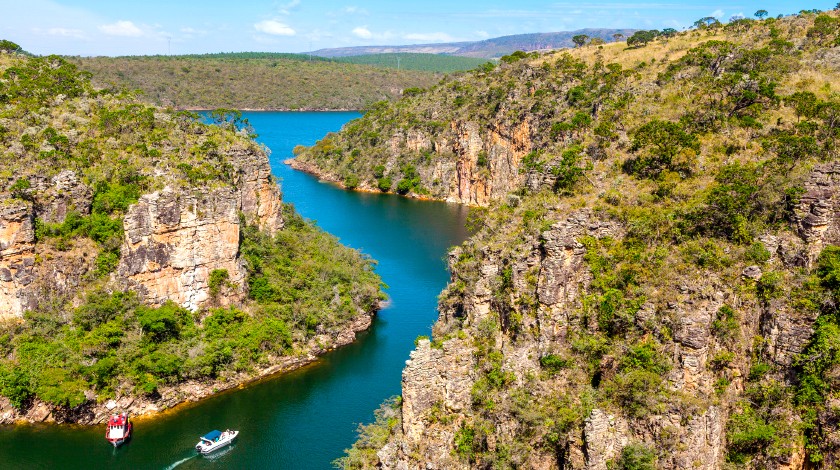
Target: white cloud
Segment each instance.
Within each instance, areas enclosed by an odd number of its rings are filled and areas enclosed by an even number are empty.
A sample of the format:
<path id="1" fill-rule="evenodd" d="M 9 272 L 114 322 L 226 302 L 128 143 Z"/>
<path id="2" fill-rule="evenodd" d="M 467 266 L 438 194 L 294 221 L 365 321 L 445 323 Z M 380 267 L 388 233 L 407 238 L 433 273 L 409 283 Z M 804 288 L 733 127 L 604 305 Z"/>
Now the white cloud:
<path id="1" fill-rule="evenodd" d="M 720 9 L 718 9 L 713 12 L 709 15 L 715 18 L 721 18 L 724 16 L 724 12 Z"/>
<path id="2" fill-rule="evenodd" d="M 194 28 L 192 27 L 183 27 L 179 30 L 182 35 L 182 39 L 192 39 L 198 37 L 202 37 L 207 35 L 209 31 Z"/>
<path id="3" fill-rule="evenodd" d="M 114 23 L 99 26 L 99 30 L 108 35 L 128 37 L 139 37 L 144 35 L 144 31 L 132 22 L 124 20 L 121 20 Z"/>
<path id="4" fill-rule="evenodd" d="M 319 41 L 325 39 L 334 38 L 333 32 L 316 29 L 308 32 L 305 36 L 308 40 L 313 41 Z"/>
<path id="5" fill-rule="evenodd" d="M 53 27 L 55 28 L 50 28 L 45 31 L 47 35 L 81 39 L 86 38 L 85 32 L 80 29 L 74 29 L 59 27 Z M 36 32 L 40 32 L 40 30 L 36 30 Z"/>
<path id="6" fill-rule="evenodd" d="M 358 6 L 347 6 L 342 9 L 341 12 L 345 14 L 349 14 L 368 15 L 369 13 L 366 9 L 357 7 Z"/>
<path id="7" fill-rule="evenodd" d="M 277 36 L 292 36 L 296 35 L 296 31 L 287 25 L 276 20 L 265 20 L 254 24 L 254 28 L 258 31 L 267 34 Z"/>
<path id="8" fill-rule="evenodd" d="M 490 35 L 487 31 L 479 30 L 474 33 L 478 38 L 485 39 L 490 37 Z"/>
<path id="9" fill-rule="evenodd" d="M 353 34 L 358 37 L 364 39 L 370 39 L 373 37 L 373 33 L 365 26 L 359 26 L 361 27 L 357 27 L 352 30 L 352 34 Z"/>
<path id="10" fill-rule="evenodd" d="M 328 11 L 325 13 L 327 17 L 335 18 L 336 17 L 342 17 L 351 15 L 366 16 L 370 14 L 368 10 L 361 8 L 357 6 L 346 6 L 340 9 Z"/>
<path id="11" fill-rule="evenodd" d="M 433 42 L 453 42 L 454 38 L 448 34 L 443 32 L 434 32 L 432 33 L 413 33 L 405 34 L 403 37 L 408 40 L 416 41 Z"/>
<path id="12" fill-rule="evenodd" d="M 300 5 L 300 0 L 293 0 L 288 3 L 284 5 L 281 5 L 278 9 L 279 14 L 287 16 L 291 14 L 291 11 Z"/>

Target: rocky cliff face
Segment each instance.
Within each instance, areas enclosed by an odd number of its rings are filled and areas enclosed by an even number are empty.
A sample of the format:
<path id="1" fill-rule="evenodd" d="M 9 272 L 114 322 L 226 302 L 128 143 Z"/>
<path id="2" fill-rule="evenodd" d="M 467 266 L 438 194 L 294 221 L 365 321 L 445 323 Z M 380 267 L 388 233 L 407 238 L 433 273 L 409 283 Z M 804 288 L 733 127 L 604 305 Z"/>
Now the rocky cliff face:
<path id="1" fill-rule="evenodd" d="M 146 195 L 130 208 L 124 219 L 125 236 L 117 276 L 123 285 L 140 293 L 149 304 L 158 305 L 170 301 L 194 311 L 210 302 L 210 274 L 216 270 L 226 271 L 229 289 L 222 301 L 235 304 L 245 298 L 245 269 L 239 251 L 241 222 L 252 223 L 271 234 L 282 228 L 280 189 L 275 184 L 266 158 L 247 149 L 235 149 L 231 155 L 239 167 L 239 183 L 231 187 L 178 190 L 168 187 L 161 191 Z"/>
<path id="2" fill-rule="evenodd" d="M 35 195 L 30 201 L 0 196 L 0 244 L 0 318 L 19 318 L 25 310 L 36 308 L 45 294 L 61 298 L 71 296 L 85 283 L 85 275 L 92 269 L 93 255 L 97 249 L 85 241 L 72 252 L 59 251 L 37 244 L 35 234 L 35 218 L 48 223 L 62 222 L 69 211 L 90 212 L 92 191 L 80 181 L 75 171 L 61 171 L 56 177 L 36 179 L 31 192 Z"/>
<path id="3" fill-rule="evenodd" d="M 239 255 L 239 199 L 233 190 L 227 188 L 210 191 L 180 192 L 167 188 L 162 191 L 143 196 L 138 203 L 131 207 L 124 219 L 125 237 L 117 274 L 127 287 L 140 293 L 148 304 L 159 305 L 169 300 L 192 311 L 207 303 L 210 297 L 209 288 L 210 272 L 221 269 L 228 273 L 228 281 L 237 287 L 231 297 L 242 299 L 245 270 Z"/>
<path id="4" fill-rule="evenodd" d="M 555 444 L 546 446 L 544 422 L 559 419 L 544 409 L 546 404 L 558 400 L 578 403 L 593 391 L 576 366 L 555 375 L 547 375 L 539 359 L 551 354 L 567 354 L 577 348 L 582 332 L 598 328 L 580 314 L 593 280 L 584 257 L 588 249 L 579 241 L 584 237 L 621 237 L 624 231 L 620 224 L 594 216 L 590 211 L 577 211 L 553 225 L 537 239 L 529 241 L 508 261 L 492 250 L 481 252 L 479 267 L 470 269 L 478 274 L 455 301 L 445 291 L 434 344 L 422 339 L 403 370 L 402 428 L 378 456 L 387 469 L 472 468 L 453 451 L 463 444 L 461 431 L 466 428 L 483 431 L 483 451 L 493 454 L 500 449 L 518 449 L 517 465 L 527 468 L 607 470 L 621 456 L 622 450 L 632 443 L 657 442 L 659 468 L 717 469 L 722 467 L 725 454 L 725 429 L 731 408 L 718 400 L 715 388 L 720 373 L 712 365 L 712 357 L 727 347 L 715 337 L 713 323 L 722 304 L 735 301 L 736 291 L 718 279 L 684 278 L 675 280 L 681 293 L 674 301 L 659 305 L 648 303 L 640 307 L 635 319 L 638 324 L 655 324 L 672 329 L 674 338 L 661 352 L 674 364 L 666 376 L 665 394 L 671 395 L 650 415 L 636 416 L 606 404 L 590 403 L 583 418 L 566 435 L 550 437 Z M 773 329 L 773 355 L 780 364 L 790 364 L 790 357 L 802 351 L 814 319 L 796 318 L 783 301 L 764 307 L 746 300 L 738 306 L 744 314 L 740 327 L 745 338 L 751 338 L 765 329 Z M 500 372 L 511 374 L 510 383 L 492 394 L 493 408 L 475 398 L 481 378 L 486 372 L 486 346 L 480 345 L 489 338 L 502 359 L 499 365 Z M 724 396 L 731 398 L 742 390 L 749 366 L 743 362 L 727 367 L 732 384 Z M 595 370 L 599 381 L 617 375 L 617 356 L 602 357 Z M 499 301 L 498 276 L 504 269 L 510 272 L 512 289 L 505 294 L 508 302 Z M 802 468 L 801 451 L 796 452 L 779 468 Z M 461 279 L 457 260 L 463 255 L 457 249 L 451 258 L 454 283 Z M 749 348 L 749 341 L 735 348 Z"/>
<path id="5" fill-rule="evenodd" d="M 661 353 L 672 365 L 665 375 L 664 397 L 653 410 L 639 416 L 609 400 L 591 402 L 582 408 L 582 418 L 558 436 L 543 426 L 560 418 L 546 410 L 546 403 L 591 401 L 593 390 L 580 362 L 549 375 L 541 358 L 555 355 L 569 358 L 582 348 L 581 338 L 600 327 L 584 314 L 593 289 L 585 239 L 621 239 L 626 233 L 621 223 L 586 210 L 550 213 L 548 219 L 561 219 L 535 239 L 517 241 L 515 250 L 483 248 L 477 252 L 469 244 L 450 253 L 453 282 L 443 294 L 435 341 L 421 340 L 404 369 L 402 384 L 402 426 L 377 455 L 384 468 L 413 469 L 444 468 L 475 468 L 481 461 L 464 461 L 465 428 L 485 457 L 503 450 L 517 455 L 516 465 L 524 468 L 605 470 L 612 467 L 627 447 L 648 441 L 658 453 L 657 468 L 722 469 L 727 459 L 727 424 L 739 410 L 738 396 L 755 391 L 755 353 L 753 341 L 760 337 L 764 356 L 775 364 L 778 381 L 789 381 L 795 358 L 804 351 L 814 333 L 815 312 L 797 309 L 788 298 L 757 299 L 743 293 L 762 276 L 762 271 L 794 271 L 812 262 L 823 247 L 840 243 L 835 228 L 840 215 L 835 199 L 840 186 L 834 163 L 817 166 L 805 180 L 805 190 L 790 231 L 761 237 L 761 243 L 771 256 L 770 265 L 744 267 L 736 284 L 724 282 L 722 274 L 699 276 L 695 273 L 677 276 L 665 283 L 675 290 L 664 303 L 650 295 L 633 317 L 636 327 L 670 331 Z M 769 469 L 809 469 L 802 443 L 794 440 L 777 458 L 766 461 Z M 507 383 L 487 398 L 481 396 L 486 386 L 488 349 L 498 351 L 496 373 L 511 374 Z M 602 383 L 621 375 L 619 352 L 606 353 L 595 365 L 595 377 Z M 730 304 L 741 313 L 732 336 L 721 336 L 721 310 Z M 819 416 L 828 440 L 837 434 L 831 413 Z M 778 403 L 776 411 L 794 427 L 800 420 Z M 508 276 L 507 288 L 501 288 L 499 276 Z M 723 366 L 721 354 L 733 354 Z M 477 261 L 464 263 L 473 255 Z"/>
<path id="6" fill-rule="evenodd" d="M 243 263 L 239 255 L 240 224 L 244 221 L 272 234 L 283 227 L 279 186 L 274 182 L 266 156 L 254 148 L 236 147 L 228 152 L 237 169 L 237 180 L 232 186 L 218 187 L 209 186 L 178 189 L 170 186 L 142 197 L 130 207 L 123 220 L 125 234 L 115 281 L 124 288 L 136 289 L 150 305 L 159 305 L 169 300 L 192 310 L 205 306 L 210 299 L 208 279 L 215 269 L 228 272 L 228 285 L 232 287 L 223 300 L 230 304 L 243 300 L 245 273 Z M 57 251 L 36 243 L 34 226 L 36 218 L 45 223 L 62 223 L 69 212 L 90 214 L 93 191 L 81 182 L 73 171 L 67 170 L 50 179 L 36 179 L 29 192 L 33 202 L 10 198 L 4 200 L 0 221 L 0 310 L 6 317 L 20 317 L 24 310 L 37 306 L 39 288 L 60 292 L 60 297 L 71 298 L 84 283 L 84 275 L 90 270 L 96 248 L 91 246 L 86 254 L 80 246 L 69 252 Z M 42 260 L 36 265 L 36 255 Z"/>
<path id="7" fill-rule="evenodd" d="M 410 197 L 429 198 L 477 206 L 487 206 L 491 201 L 500 199 L 523 184 L 526 176 L 520 173 L 520 163 L 525 155 L 533 150 L 533 128 L 528 120 L 513 124 L 500 122 L 490 126 L 481 126 L 477 121 L 457 119 L 450 121 L 446 132 L 434 134 L 421 130 L 394 133 L 385 146 L 389 150 L 385 159 L 379 161 L 385 169 L 385 174 L 393 175 L 393 186 L 397 185 L 405 155 L 426 155 L 424 163 L 417 167 L 423 186 L 418 186 L 404 193 Z M 304 154 L 297 158 L 285 161 L 293 168 L 313 174 L 324 180 L 346 185 L 344 175 Z M 377 182 L 373 180 L 362 181 L 357 188 L 368 191 L 378 191 Z"/>
<path id="8" fill-rule="evenodd" d="M 0 204 L 0 317 L 5 318 L 20 316 L 29 302 L 24 290 L 34 281 L 34 244 L 35 240 L 34 231 L 34 220 L 31 204 L 22 201 L 2 200 Z"/>

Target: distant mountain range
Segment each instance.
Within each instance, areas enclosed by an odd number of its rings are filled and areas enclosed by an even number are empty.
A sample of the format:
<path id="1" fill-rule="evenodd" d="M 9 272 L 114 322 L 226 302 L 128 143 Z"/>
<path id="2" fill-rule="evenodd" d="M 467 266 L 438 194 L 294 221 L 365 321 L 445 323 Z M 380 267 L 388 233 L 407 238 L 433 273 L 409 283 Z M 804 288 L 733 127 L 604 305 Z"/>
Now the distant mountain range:
<path id="1" fill-rule="evenodd" d="M 608 42 L 613 41 L 613 35 L 617 33 L 627 36 L 631 35 L 637 30 L 629 29 L 596 29 L 591 28 L 572 31 L 511 35 L 479 41 L 388 46 L 365 46 L 318 49 L 311 54 L 323 57 L 343 57 L 372 54 L 393 53 L 422 53 L 441 54 L 479 58 L 497 58 L 511 53 L 518 50 L 529 51 L 573 47 L 572 37 L 579 34 L 600 38 Z"/>

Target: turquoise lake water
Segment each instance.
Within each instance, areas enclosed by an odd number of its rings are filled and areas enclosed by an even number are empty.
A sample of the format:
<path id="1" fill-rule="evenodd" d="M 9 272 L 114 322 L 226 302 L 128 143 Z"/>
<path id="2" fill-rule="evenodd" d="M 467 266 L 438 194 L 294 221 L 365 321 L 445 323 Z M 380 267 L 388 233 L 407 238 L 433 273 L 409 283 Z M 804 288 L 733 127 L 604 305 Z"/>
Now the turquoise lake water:
<path id="1" fill-rule="evenodd" d="M 286 375 L 217 396 L 155 420 L 137 424 L 133 441 L 115 451 L 103 440 L 104 427 L 82 427 L 47 425 L 0 427 L 0 468 L 50 469 L 97 468 L 160 469 L 242 468 L 325 469 L 354 441 L 357 424 L 372 421 L 373 411 L 387 398 L 400 393 L 401 371 L 418 335 L 429 334 L 437 315 L 436 298 L 448 280 L 444 259 L 448 248 L 464 240 L 466 208 L 452 204 L 416 201 L 396 196 L 347 192 L 286 167 L 282 162 L 291 157 L 294 145 L 308 145 L 360 115 L 352 112 L 266 112 L 245 114 L 259 134 L 258 140 L 270 147 L 272 170 L 280 179 L 285 202 L 292 202 L 299 212 L 348 245 L 361 250 L 378 261 L 377 271 L 389 287 L 390 305 L 380 312 L 369 332 L 362 333 L 354 344 L 330 353 L 316 363 Z M 210 457 L 196 457 L 193 448 L 199 436 L 215 428 L 240 429 L 240 437 L 231 449 Z"/>

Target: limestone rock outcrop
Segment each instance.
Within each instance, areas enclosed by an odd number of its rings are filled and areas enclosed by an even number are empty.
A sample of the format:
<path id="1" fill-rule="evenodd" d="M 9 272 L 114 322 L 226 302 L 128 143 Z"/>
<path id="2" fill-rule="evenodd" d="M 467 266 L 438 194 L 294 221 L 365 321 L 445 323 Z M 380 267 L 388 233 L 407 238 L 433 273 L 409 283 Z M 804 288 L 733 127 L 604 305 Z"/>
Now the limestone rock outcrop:
<path id="1" fill-rule="evenodd" d="M 71 170 L 63 170 L 51 179 L 33 178 L 32 191 L 37 193 L 36 200 L 36 210 L 38 218 L 44 222 L 51 223 L 62 223 L 69 212 L 75 212 L 79 214 L 90 214 L 93 194 L 92 189 L 83 183 L 75 172 Z"/>
<path id="2" fill-rule="evenodd" d="M 500 199 L 523 184 L 529 176 L 520 172 L 520 162 L 532 149 L 535 129 L 529 121 L 525 120 L 515 123 L 498 122 L 488 126 L 482 126 L 471 120 L 454 120 L 448 123 L 446 131 L 436 135 L 417 129 L 392 135 L 384 147 L 389 151 L 382 164 L 387 174 L 398 174 L 400 170 L 398 161 L 403 153 L 425 153 L 435 156 L 427 163 L 416 168 L 430 194 L 410 193 L 410 196 L 431 198 L 477 206 L 487 206 L 491 201 Z M 306 155 L 284 162 L 296 169 L 313 174 L 324 180 L 343 184 L 343 179 L 338 172 L 331 171 L 320 162 L 312 161 Z M 357 189 L 372 191 L 378 190 L 375 185 L 362 181 Z"/>
<path id="3" fill-rule="evenodd" d="M 35 239 L 33 211 L 31 203 L 14 199 L 0 200 L 0 319 L 11 317 L 20 316 L 28 304 L 24 290 L 35 281 Z"/>
<path id="4" fill-rule="evenodd" d="M 124 219 L 125 236 L 117 275 L 126 282 L 126 287 L 136 290 L 150 305 L 159 305 L 169 300 L 194 311 L 209 300 L 209 285 L 210 273 L 215 270 L 225 270 L 231 283 L 237 286 L 241 296 L 246 271 L 239 256 L 240 221 L 238 216 L 239 206 L 236 193 L 228 187 L 207 192 L 195 191 L 179 191 L 167 189 L 144 196 L 130 208 Z"/>
<path id="5" fill-rule="evenodd" d="M 796 224 L 798 233 L 807 245 L 809 258 L 813 261 L 825 245 L 840 243 L 840 192 L 840 163 L 832 163 L 819 166 L 814 169 L 804 186 L 804 192 L 795 211 Z"/>

